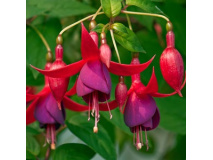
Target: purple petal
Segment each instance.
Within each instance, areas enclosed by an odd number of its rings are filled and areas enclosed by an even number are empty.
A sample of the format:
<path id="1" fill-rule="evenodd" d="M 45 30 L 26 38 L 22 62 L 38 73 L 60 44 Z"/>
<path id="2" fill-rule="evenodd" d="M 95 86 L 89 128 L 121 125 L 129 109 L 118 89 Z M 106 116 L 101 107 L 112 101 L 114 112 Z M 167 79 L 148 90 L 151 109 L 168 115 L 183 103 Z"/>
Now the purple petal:
<path id="1" fill-rule="evenodd" d="M 140 96 L 140 98 L 137 96 L 135 92 L 132 92 L 129 96 L 125 107 L 124 114 L 124 120 L 127 126 L 132 127 L 138 126 L 141 125 L 151 119 L 154 114 L 155 114 L 157 106 L 154 100 L 151 96 L 147 95 Z"/>
<path id="2" fill-rule="evenodd" d="M 83 84 L 83 83 L 80 77 L 79 79 L 78 77 L 76 89 L 77 93 L 77 95 L 81 97 L 82 96 L 86 95 L 94 91 L 94 89 L 92 89 Z"/>
<path id="3" fill-rule="evenodd" d="M 149 127 L 145 126 L 144 125 L 144 124 L 142 125 L 145 127 L 143 127 L 142 128 L 143 131 L 145 129 L 143 128 L 146 127 L 146 129 L 147 131 L 155 129 L 159 124 L 160 120 L 160 115 L 159 110 L 160 109 L 156 108 L 156 111 L 153 117 L 152 118 L 152 127 Z"/>
<path id="4" fill-rule="evenodd" d="M 87 85 L 86 86 L 95 90 L 97 90 L 104 93 L 109 94 L 111 90 L 111 84 L 110 79 L 106 72 L 108 72 L 105 70 L 103 71 L 102 63 L 98 60 L 94 60 L 96 61 L 90 61 L 85 64 L 80 72 L 80 77 L 78 78 L 81 78 L 83 84 Z M 104 75 L 103 73 L 104 71 Z"/>
<path id="5" fill-rule="evenodd" d="M 46 106 L 48 99 L 48 97 L 44 97 L 43 99 L 40 99 L 35 108 L 34 115 L 35 119 L 39 121 L 40 123 L 47 124 L 52 124 L 56 123 L 55 119 L 51 116 L 47 110 Z"/>
<path id="6" fill-rule="evenodd" d="M 57 122 L 61 124 L 64 124 L 65 116 L 63 112 L 63 108 L 62 110 L 59 110 L 57 103 L 55 99 L 51 93 L 48 97 L 48 102 L 47 100 L 46 108 L 48 112 L 55 120 Z"/>

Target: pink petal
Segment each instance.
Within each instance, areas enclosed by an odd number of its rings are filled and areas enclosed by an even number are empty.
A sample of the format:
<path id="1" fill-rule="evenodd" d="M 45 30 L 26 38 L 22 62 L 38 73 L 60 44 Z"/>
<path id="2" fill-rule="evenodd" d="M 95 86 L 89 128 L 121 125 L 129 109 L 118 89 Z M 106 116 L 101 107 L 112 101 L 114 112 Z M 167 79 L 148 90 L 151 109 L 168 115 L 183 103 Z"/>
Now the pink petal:
<path id="1" fill-rule="evenodd" d="M 82 57 L 84 60 L 95 59 L 99 59 L 99 50 L 93 39 L 92 39 L 90 35 L 84 26 L 82 22 L 81 24 L 82 29 L 81 42 L 81 51 Z"/>
<path id="2" fill-rule="evenodd" d="M 31 65 L 30 66 L 38 71 L 44 75 L 47 76 L 54 78 L 64 78 L 72 76 L 78 73 L 79 72 L 86 61 L 82 60 L 79 61 L 68 65 L 67 65 L 62 68 L 57 69 L 53 70 L 42 70 L 35 67 Z"/>
<path id="3" fill-rule="evenodd" d="M 34 111 L 37 103 L 39 99 L 40 98 L 36 98 L 30 105 L 27 109 L 26 112 L 26 125 L 27 125 L 34 122 L 35 120 L 34 115 Z"/>
<path id="4" fill-rule="evenodd" d="M 153 71 L 150 79 L 149 82 L 146 87 L 140 87 L 140 88 L 135 90 L 136 94 L 140 94 L 138 95 L 143 94 L 147 94 L 154 93 L 158 91 L 158 86 L 157 79 L 155 75 L 154 67 L 153 66 Z"/>
<path id="5" fill-rule="evenodd" d="M 65 108 L 69 109 L 70 110 L 79 112 L 86 111 L 90 108 L 89 107 L 84 105 L 79 104 L 73 101 L 67 97 L 65 96 L 63 100 L 63 101 Z"/>
<path id="6" fill-rule="evenodd" d="M 121 76 L 128 76 L 139 73 L 145 70 L 153 60 L 155 56 L 153 56 L 150 60 L 142 64 L 134 65 L 129 64 L 129 65 L 124 64 L 120 64 L 112 61 L 110 62 L 110 66 L 109 71 L 114 74 Z"/>
<path id="7" fill-rule="evenodd" d="M 165 97 L 166 97 L 174 95 L 178 92 L 176 91 L 174 92 L 173 92 L 169 94 L 165 94 L 156 92 L 157 93 L 152 93 L 151 96 L 156 97 L 160 97 L 158 98 Z M 185 78 L 183 83 L 180 89 L 181 91 L 182 89 L 185 85 L 186 81 L 186 71 L 185 73 Z"/>

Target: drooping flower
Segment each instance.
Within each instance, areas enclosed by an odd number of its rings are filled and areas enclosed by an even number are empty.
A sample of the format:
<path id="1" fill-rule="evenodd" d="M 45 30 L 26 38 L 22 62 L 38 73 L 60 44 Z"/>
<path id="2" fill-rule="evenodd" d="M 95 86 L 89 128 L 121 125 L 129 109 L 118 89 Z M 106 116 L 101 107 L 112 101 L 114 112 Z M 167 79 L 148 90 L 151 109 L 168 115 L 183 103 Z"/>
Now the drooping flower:
<path id="1" fill-rule="evenodd" d="M 156 77 L 154 72 L 154 68 L 153 67 L 153 72 L 149 82 L 147 86 L 143 85 L 143 84 L 140 79 L 140 74 L 136 74 L 131 76 L 132 80 L 132 84 L 131 87 L 128 92 L 128 97 L 124 110 L 124 119 L 125 123 L 130 129 L 133 134 L 133 142 L 137 149 L 142 149 L 140 148 L 144 145 L 143 140 L 143 131 L 145 132 L 145 136 L 147 149 L 148 151 L 149 147 L 148 144 L 147 131 L 155 129 L 158 125 L 160 121 L 160 117 L 159 110 L 157 106 L 153 97 L 166 97 L 171 96 L 177 93 L 176 91 L 172 93 L 168 94 L 166 94 L 158 93 L 158 86 Z M 138 64 L 140 63 L 138 58 L 134 57 L 131 63 L 132 64 Z M 184 88 L 185 82 L 185 81 L 184 81 L 180 89 Z"/>
<path id="2" fill-rule="evenodd" d="M 82 60 L 72 64 L 70 64 L 62 68 L 49 71 L 39 69 L 31 66 L 41 73 L 47 76 L 55 78 L 63 78 L 72 76 L 80 71 L 79 77 L 77 81 L 77 92 L 78 96 L 82 96 L 85 101 L 89 104 L 89 111 L 92 105 L 92 113 L 96 112 L 95 113 L 95 123 L 94 132 L 98 132 L 97 123 L 99 120 L 99 113 L 100 107 L 98 102 L 102 102 L 106 101 L 110 98 L 111 86 L 111 80 L 109 75 L 109 71 L 110 72 L 117 75 L 128 76 L 141 72 L 147 68 L 154 58 L 154 57 L 147 62 L 143 64 L 131 65 L 120 64 L 115 62 L 110 61 L 110 65 L 108 69 L 105 64 L 101 60 L 100 55 L 100 51 L 98 48 L 96 41 L 96 36 L 91 37 L 82 22 L 82 31 L 81 48 Z M 108 107 L 108 108 L 110 112 L 110 108 Z"/>
<path id="3" fill-rule="evenodd" d="M 175 36 L 172 30 L 169 30 L 166 36 L 167 46 L 166 48 L 161 55 L 160 60 L 160 66 L 163 77 L 168 84 L 175 90 L 176 90 L 180 97 L 181 96 L 182 98 L 182 95 L 180 91 L 181 86 L 184 76 L 184 67 L 183 60 L 180 53 L 179 52 L 175 47 Z"/>
<path id="4" fill-rule="evenodd" d="M 55 149 L 56 135 L 56 131 L 59 127 L 59 126 L 64 124 L 65 116 L 65 107 L 71 110 L 76 111 L 84 111 L 88 110 L 88 108 L 83 106 L 81 106 L 77 108 L 73 107 L 73 101 L 67 97 L 66 96 L 64 97 L 62 102 L 61 103 L 61 110 L 58 109 L 58 103 L 55 99 L 53 95 L 49 86 L 48 76 L 47 78 L 45 75 L 45 84 L 43 89 L 37 94 L 32 94 L 26 93 L 26 102 L 31 102 L 31 103 L 27 109 L 26 114 L 26 123 L 27 125 L 35 121 L 36 120 L 40 122 L 40 127 L 46 129 L 46 142 L 50 143 L 52 149 Z M 45 67 L 46 70 L 49 70 L 51 66 L 51 63 L 47 63 Z M 74 94 L 72 90 L 72 88 L 69 92 L 70 95 Z"/>

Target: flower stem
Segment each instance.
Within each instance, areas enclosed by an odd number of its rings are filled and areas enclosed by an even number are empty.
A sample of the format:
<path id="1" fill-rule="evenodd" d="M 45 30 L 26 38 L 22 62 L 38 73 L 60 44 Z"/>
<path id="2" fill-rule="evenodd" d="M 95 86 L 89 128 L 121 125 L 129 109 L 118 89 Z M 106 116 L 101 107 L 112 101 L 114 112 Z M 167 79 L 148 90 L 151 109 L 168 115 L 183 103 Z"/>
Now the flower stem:
<path id="1" fill-rule="evenodd" d="M 93 17 L 95 14 L 88 16 L 70 25 L 64 28 L 59 34 L 60 35 L 61 35 L 67 30 L 80 23 L 88 19 Z M 103 13 L 105 12 L 101 12 L 97 13 L 97 15 L 105 14 Z"/>
<path id="2" fill-rule="evenodd" d="M 134 12 L 122 10 L 121 13 L 129 14 L 138 15 L 143 15 L 148 16 L 159 17 L 165 19 L 166 21 L 170 21 L 167 17 L 159 14 L 146 13 L 138 12 Z"/>
<path id="3" fill-rule="evenodd" d="M 132 27 L 130 19 L 128 14 L 125 14 L 127 19 L 128 25 L 130 30 L 132 30 Z M 127 9 L 127 5 L 126 7 L 124 1 L 122 1 L 122 3 L 125 9 L 125 6 Z"/>
<path id="4" fill-rule="evenodd" d="M 47 52 L 50 52 L 51 54 L 51 50 L 46 40 L 39 30 L 35 27 L 32 25 L 28 24 L 38 35 L 41 39 L 45 46 L 47 50 Z"/>
<path id="5" fill-rule="evenodd" d="M 100 6 L 96 13 L 94 15 L 92 19 L 93 21 L 101 10 L 102 8 L 102 6 Z"/>
<path id="6" fill-rule="evenodd" d="M 110 23 L 108 23 L 102 28 L 102 32 L 104 32 L 106 28 L 106 27 L 110 25 Z"/>
<path id="7" fill-rule="evenodd" d="M 110 31 L 113 43 L 117 56 L 119 64 L 120 63 L 121 65 L 121 62 L 119 54 L 116 43 L 114 38 L 113 31 L 111 28 Z"/>

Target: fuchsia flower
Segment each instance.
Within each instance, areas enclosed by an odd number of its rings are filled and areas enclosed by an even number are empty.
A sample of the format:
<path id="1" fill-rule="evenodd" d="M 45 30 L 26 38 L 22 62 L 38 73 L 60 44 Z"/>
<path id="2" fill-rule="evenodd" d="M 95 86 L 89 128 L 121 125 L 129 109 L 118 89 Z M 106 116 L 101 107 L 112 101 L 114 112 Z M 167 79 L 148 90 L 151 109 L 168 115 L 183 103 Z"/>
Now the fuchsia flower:
<path id="1" fill-rule="evenodd" d="M 111 80 L 109 75 L 109 71 L 110 72 L 117 75 L 124 76 L 129 76 L 133 74 L 136 74 L 141 72 L 147 68 L 154 58 L 154 55 L 148 62 L 141 64 L 129 65 L 121 64 L 114 62 L 110 61 L 108 70 L 105 64 L 101 60 L 100 55 L 100 51 L 97 45 L 97 36 L 93 33 L 88 33 L 82 22 L 82 31 L 81 48 L 82 60 L 72 64 L 70 64 L 59 69 L 52 70 L 50 71 L 42 70 L 32 66 L 34 68 L 41 73 L 47 76 L 55 78 L 64 78 L 72 76 L 76 74 L 80 71 L 79 77 L 77 81 L 77 92 L 78 96 L 82 96 L 85 102 L 89 103 L 89 111 L 92 104 L 92 113 L 96 112 L 95 113 L 95 123 L 94 132 L 98 132 L 97 124 L 99 117 L 99 110 L 106 110 L 106 108 L 101 108 L 98 102 L 102 102 L 106 101 L 110 98 L 111 86 Z M 109 112 L 110 110 L 110 105 L 107 105 Z M 114 102 L 111 103 L 114 104 Z M 79 106 L 81 105 L 76 105 Z"/>
<path id="2" fill-rule="evenodd" d="M 135 145 L 137 149 L 141 149 L 141 148 L 144 144 L 143 145 L 142 131 L 145 131 L 145 136 L 147 149 L 148 151 L 149 145 L 148 147 L 147 131 L 155 129 L 159 124 L 160 120 L 160 116 L 158 108 L 153 97 L 164 97 L 171 96 L 177 93 L 176 91 L 172 93 L 168 94 L 166 94 L 158 93 L 158 86 L 156 77 L 154 72 L 154 68 L 153 67 L 153 72 L 149 82 L 147 86 L 143 85 L 143 84 L 140 79 L 140 74 L 136 74 L 131 76 L 132 80 L 132 84 L 131 87 L 128 92 L 128 98 L 126 104 L 124 108 L 124 119 L 125 123 L 130 129 L 133 134 L 134 134 L 133 139 Z M 137 65 L 140 63 L 138 58 L 137 57 L 132 60 L 131 64 L 133 64 Z M 180 89 L 184 88 L 185 82 L 185 81 L 184 81 Z M 136 143 L 135 140 L 135 136 L 136 138 Z"/>
<path id="3" fill-rule="evenodd" d="M 58 103 L 55 99 L 50 89 L 48 79 L 45 75 L 45 85 L 43 89 L 37 94 L 32 94 L 26 93 L 26 101 L 27 103 L 32 101 L 32 102 L 27 109 L 26 114 L 26 123 L 27 125 L 35 121 L 36 120 L 40 122 L 40 127 L 46 129 L 46 141 L 51 144 L 51 148 L 55 150 L 55 143 L 56 139 L 55 130 L 59 128 L 59 126 L 64 124 L 65 116 L 65 111 L 64 107 L 74 111 L 84 111 L 88 110 L 88 108 L 83 106 L 81 106 L 77 108 L 73 107 L 73 103 L 75 103 L 67 97 L 66 96 L 64 97 L 62 102 L 61 103 L 62 110 L 58 110 Z M 47 63 L 45 67 L 46 70 L 49 70 L 51 66 L 51 63 Z M 73 95 L 74 93 L 72 88 L 68 93 L 70 94 L 68 95 Z"/>

